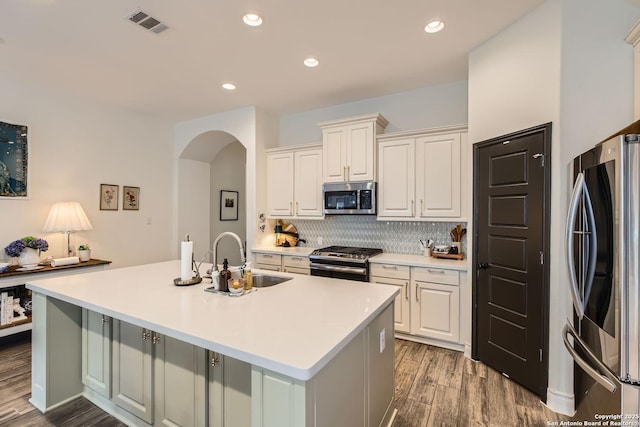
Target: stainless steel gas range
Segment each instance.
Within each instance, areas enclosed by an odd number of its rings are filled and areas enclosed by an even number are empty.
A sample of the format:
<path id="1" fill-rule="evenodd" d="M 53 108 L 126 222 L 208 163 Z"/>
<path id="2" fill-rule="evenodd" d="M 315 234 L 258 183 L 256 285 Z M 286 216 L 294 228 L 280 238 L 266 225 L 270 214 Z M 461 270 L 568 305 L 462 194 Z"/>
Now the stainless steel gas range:
<path id="1" fill-rule="evenodd" d="M 311 276 L 320 276 L 367 282 L 369 281 L 369 259 L 374 256 L 383 252 L 382 249 L 339 246 L 331 246 L 324 248 L 318 249 L 312 252 L 309 257 L 311 262 L 310 266 Z"/>

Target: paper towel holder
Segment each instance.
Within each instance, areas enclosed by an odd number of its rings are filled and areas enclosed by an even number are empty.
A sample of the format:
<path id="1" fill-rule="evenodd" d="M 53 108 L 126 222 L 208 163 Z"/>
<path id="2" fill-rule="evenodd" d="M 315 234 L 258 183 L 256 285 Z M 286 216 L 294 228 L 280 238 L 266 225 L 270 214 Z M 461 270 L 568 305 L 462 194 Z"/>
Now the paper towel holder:
<path id="1" fill-rule="evenodd" d="M 194 285 L 202 282 L 202 278 L 200 275 L 198 265 L 196 264 L 194 255 L 192 253 L 192 269 L 195 274 L 191 279 L 183 280 L 179 277 L 179 278 L 174 279 L 174 285 L 179 286 L 185 286 Z"/>

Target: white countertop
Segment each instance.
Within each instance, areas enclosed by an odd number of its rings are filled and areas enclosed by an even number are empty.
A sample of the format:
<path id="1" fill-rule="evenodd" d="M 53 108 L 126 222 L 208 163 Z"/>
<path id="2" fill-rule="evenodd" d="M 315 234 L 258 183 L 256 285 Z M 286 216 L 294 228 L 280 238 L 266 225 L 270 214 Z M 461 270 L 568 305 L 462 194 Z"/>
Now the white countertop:
<path id="1" fill-rule="evenodd" d="M 311 254 L 316 248 L 310 247 L 282 247 L 270 246 L 268 247 L 256 247 L 252 248 L 251 252 L 256 252 L 273 254 L 290 255 L 298 255 L 307 256 Z"/>
<path id="2" fill-rule="evenodd" d="M 443 259 L 439 258 L 427 257 L 420 255 L 394 254 L 390 253 L 383 253 L 370 258 L 369 259 L 370 263 L 384 264 L 386 263 L 409 266 L 435 268 L 464 271 L 468 270 L 467 259 L 459 260 Z"/>
<path id="3" fill-rule="evenodd" d="M 393 301 L 400 288 L 390 286 L 253 269 L 254 274 L 265 274 L 294 277 L 292 280 L 239 297 L 231 297 L 203 291 L 212 284 L 206 279 L 200 284 L 182 287 L 175 286 L 172 281 L 180 274 L 180 260 L 115 269 L 50 279 L 29 281 L 26 288 L 175 338 L 301 380 L 308 380 L 316 374 L 378 314 Z M 203 264 L 200 269 L 202 274 L 211 265 Z"/>

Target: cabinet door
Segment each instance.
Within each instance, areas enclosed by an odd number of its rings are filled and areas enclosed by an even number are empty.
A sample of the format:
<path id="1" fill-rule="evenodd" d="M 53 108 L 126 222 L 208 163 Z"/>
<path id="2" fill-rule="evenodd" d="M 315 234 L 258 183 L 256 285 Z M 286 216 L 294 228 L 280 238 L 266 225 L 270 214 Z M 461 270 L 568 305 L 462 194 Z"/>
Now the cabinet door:
<path id="1" fill-rule="evenodd" d="M 460 217 L 461 195 L 461 138 L 459 133 L 427 136 L 416 139 L 416 189 L 419 217 L 446 217 L 453 218 Z"/>
<path id="2" fill-rule="evenodd" d="M 82 308 L 82 382 L 88 387 L 107 398 L 111 398 L 111 337 L 112 327 L 111 318 L 96 312 Z"/>
<path id="3" fill-rule="evenodd" d="M 375 157 L 374 122 L 370 122 L 347 126 L 347 154 L 346 163 L 347 167 L 346 176 L 346 181 L 366 181 L 375 180 Z"/>
<path id="4" fill-rule="evenodd" d="M 410 333 L 410 311 L 409 280 L 380 277 L 371 276 L 370 282 L 380 284 L 396 286 L 401 287 L 401 292 L 396 296 L 394 306 L 394 313 L 395 331 L 400 332 Z"/>
<path id="5" fill-rule="evenodd" d="M 414 185 L 415 177 L 414 139 L 405 139 L 407 140 L 387 141 L 379 143 L 379 204 L 378 217 L 413 217 L 415 213 L 414 195 L 415 191 Z"/>
<path id="6" fill-rule="evenodd" d="M 346 155 L 347 133 L 346 128 L 342 127 L 332 128 L 323 129 L 323 170 L 324 182 L 342 182 L 346 181 Z"/>
<path id="7" fill-rule="evenodd" d="M 155 354 L 154 365 L 156 402 L 155 407 L 155 423 L 164 426 L 203 426 L 207 425 L 206 416 L 206 386 L 206 350 L 164 335 L 155 335 Z"/>
<path id="8" fill-rule="evenodd" d="M 153 391 L 152 341 L 151 332 L 143 328 L 119 320 L 113 319 L 113 395 L 112 400 L 120 407 L 148 423 L 153 424 L 153 404 L 154 400 Z"/>
<path id="9" fill-rule="evenodd" d="M 251 427 L 252 423 L 251 392 L 251 365 L 233 358 L 223 356 L 213 352 L 209 352 L 209 427 L 216 427 L 230 426 L 237 427 Z"/>
<path id="10" fill-rule="evenodd" d="M 267 156 L 267 189 L 268 213 L 270 216 L 283 217 L 293 216 L 294 188 L 294 157 L 292 152 L 286 152 L 284 153 L 272 153 Z"/>
<path id="11" fill-rule="evenodd" d="M 322 191 L 322 149 L 315 150 L 304 150 L 295 152 L 294 164 L 295 172 L 295 181 L 294 190 L 295 208 L 294 206 L 295 215 L 301 217 L 322 217 L 323 204 Z"/>
<path id="12" fill-rule="evenodd" d="M 412 333 L 417 335 L 458 343 L 459 339 L 459 287 L 457 286 L 439 284 L 427 282 L 413 281 L 415 296 L 411 311 L 412 321 Z"/>

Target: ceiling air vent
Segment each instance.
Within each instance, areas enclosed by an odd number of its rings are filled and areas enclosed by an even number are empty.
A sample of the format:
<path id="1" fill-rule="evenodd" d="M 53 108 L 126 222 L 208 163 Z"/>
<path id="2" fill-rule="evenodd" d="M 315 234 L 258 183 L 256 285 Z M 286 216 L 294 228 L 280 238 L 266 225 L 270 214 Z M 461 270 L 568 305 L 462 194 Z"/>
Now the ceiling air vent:
<path id="1" fill-rule="evenodd" d="M 161 33 L 169 28 L 168 26 L 157 19 L 151 16 L 147 13 L 137 9 L 137 10 L 128 15 L 127 19 L 136 24 L 144 28 L 157 34 Z"/>

